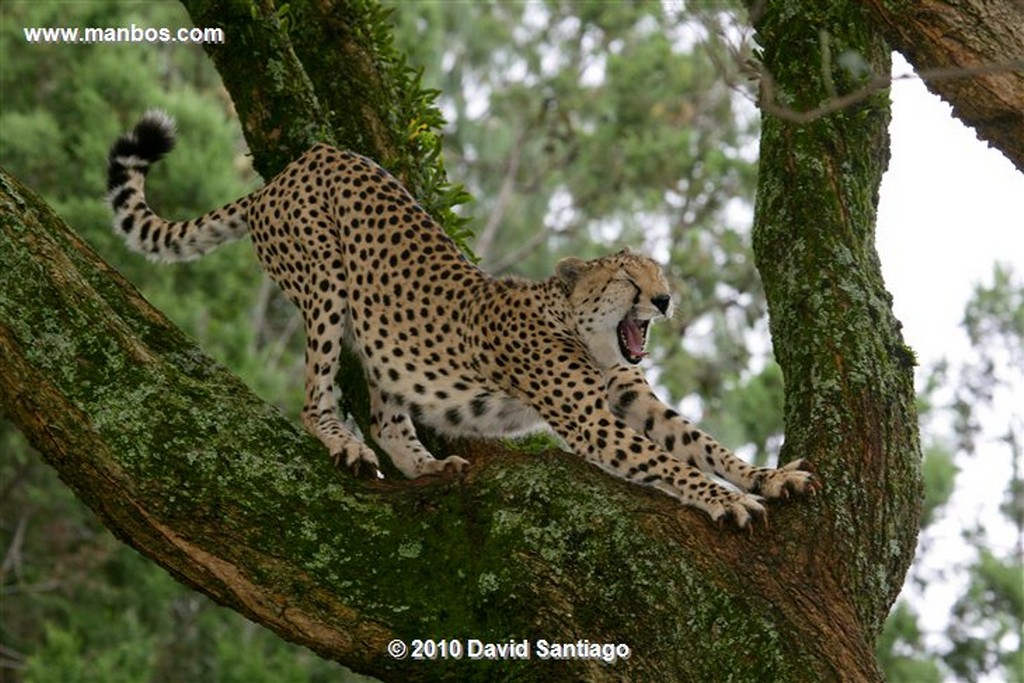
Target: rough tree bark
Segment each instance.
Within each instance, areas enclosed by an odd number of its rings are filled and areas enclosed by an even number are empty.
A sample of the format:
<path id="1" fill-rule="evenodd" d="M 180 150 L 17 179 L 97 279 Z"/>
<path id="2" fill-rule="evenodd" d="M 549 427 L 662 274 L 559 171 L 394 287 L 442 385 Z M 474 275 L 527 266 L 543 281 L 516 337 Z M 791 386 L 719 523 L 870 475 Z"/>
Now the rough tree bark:
<path id="1" fill-rule="evenodd" d="M 921 484 L 911 364 L 883 287 L 872 239 L 877 188 L 887 155 L 887 98 L 880 94 L 858 106 L 801 126 L 765 117 L 755 241 L 771 309 L 773 340 L 787 380 L 787 456 L 807 456 L 818 462 L 826 487 L 818 499 L 771 507 L 771 526 L 749 535 L 721 528 L 659 494 L 618 482 L 565 453 L 520 454 L 490 443 L 461 445 L 474 467 L 462 481 L 364 484 L 334 470 L 319 445 L 211 361 L 71 233 L 39 199 L 9 176 L 0 177 L 0 404 L 60 475 L 117 535 L 186 583 L 287 638 L 358 670 L 389 680 L 577 680 L 780 681 L 881 680 L 871 647 L 912 557 Z M 386 95 L 370 101 L 336 93 L 342 83 L 380 69 L 378 27 L 359 24 L 367 15 L 329 0 L 309 4 L 286 22 L 270 0 L 234 14 L 230 2 L 187 2 L 196 24 L 225 26 L 229 43 L 211 52 L 238 107 L 258 168 L 269 174 L 320 135 L 377 156 L 403 158 L 416 192 L 437 173 L 408 150 L 420 123 L 397 116 Z M 758 37 L 783 102 L 798 108 L 859 86 L 840 71 L 822 74 L 822 34 L 838 49 L 856 49 L 877 71 L 886 69 L 885 46 L 856 2 L 769 3 L 757 22 Z M 389 657 L 385 646 L 393 638 L 578 641 L 627 643 L 633 656 L 610 665 L 595 661 L 414 661 Z M 371 89 L 388 87 L 388 73 L 378 73 Z"/>
<path id="2" fill-rule="evenodd" d="M 897 2 L 890 0 L 861 0 L 861 4 L 868 9 L 874 23 L 895 49 L 902 53 L 921 75 L 928 88 L 953 105 L 954 114 L 977 132 L 978 136 L 1001 151 L 1020 171 L 1024 172 L 1024 4 L 1018 0 L 982 0 Z"/>

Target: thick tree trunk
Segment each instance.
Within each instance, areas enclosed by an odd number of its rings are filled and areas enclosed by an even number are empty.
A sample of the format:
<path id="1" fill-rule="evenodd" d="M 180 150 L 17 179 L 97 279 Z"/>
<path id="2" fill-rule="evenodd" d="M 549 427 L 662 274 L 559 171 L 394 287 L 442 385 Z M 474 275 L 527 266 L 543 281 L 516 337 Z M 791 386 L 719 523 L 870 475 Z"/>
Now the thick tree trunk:
<path id="1" fill-rule="evenodd" d="M 899 590 L 915 549 L 922 488 L 913 378 L 914 353 L 905 346 L 883 282 L 874 242 L 878 189 L 889 158 L 888 126 L 890 117 L 888 92 L 881 92 L 845 109 L 800 125 L 766 113 L 763 117 L 754 235 L 755 258 L 765 286 L 775 353 L 786 379 L 786 451 L 817 462 L 828 485 L 830 505 L 813 532 L 813 543 L 845 559 L 829 570 L 854 605 L 866 637 L 873 640 Z M 800 111 L 860 89 L 870 73 L 889 73 L 889 49 L 856 3 L 833 0 L 816 4 L 816 12 L 792 11 L 803 3 L 769 3 L 755 25 L 766 71 L 773 75 L 773 97 Z M 831 56 L 854 50 L 870 68 L 853 75 Z"/>
<path id="2" fill-rule="evenodd" d="M 903 54 L 921 75 L 931 90 L 953 105 L 954 114 L 977 132 L 978 136 L 1000 150 L 1020 170 L 1024 173 L 1024 4 L 1018 0 L 985 0 L 894 2 L 887 0 L 861 0 L 876 25 L 893 47 Z"/>
<path id="3" fill-rule="evenodd" d="M 523 456 L 486 443 L 466 446 L 472 472 L 462 481 L 362 484 L 333 469 L 321 447 L 208 359 L 64 227 L 39 200 L 7 175 L 0 178 L 0 404 L 63 478 L 115 533 L 183 581 L 285 637 L 358 670 L 390 680 L 561 680 L 786 681 L 879 680 L 871 645 L 913 553 L 920 482 L 910 361 L 891 314 L 871 242 L 875 192 L 885 160 L 885 100 L 879 99 L 800 128 L 766 119 L 756 245 L 772 309 L 773 337 L 787 380 L 787 452 L 818 461 L 826 486 L 819 498 L 771 508 L 771 525 L 749 536 L 716 526 L 667 497 L 617 481 L 563 453 Z M 382 122 L 367 138 L 407 141 L 416 123 L 387 112 L 388 100 L 332 100 L 339 72 L 322 73 L 335 43 L 292 47 L 289 34 L 339 40 L 344 13 L 311 30 L 308 15 L 289 15 L 286 33 L 271 2 L 232 16 L 229 3 L 189 3 L 197 25 L 225 25 L 230 46 L 214 56 L 237 103 L 259 169 L 270 173 L 341 119 Z M 850 3 L 825 3 L 812 24 L 769 12 L 757 24 L 767 61 L 785 98 L 815 100 L 822 73 L 806 50 L 824 30 L 884 69 L 881 43 Z M 393 659 L 386 646 L 394 638 L 531 642 L 532 660 Z M 595 660 L 540 661 L 537 640 L 626 644 L 632 655 L 611 665 Z M 434 170 L 406 176 L 436 182 L 437 166 L 406 164 Z M 374 36 L 379 30 L 357 25 L 351 36 Z M 352 387 L 362 383 L 356 370 L 341 380 Z M 345 10 L 325 1 L 315 7 L 334 14 Z M 300 92 L 267 91 L 288 84 Z"/>

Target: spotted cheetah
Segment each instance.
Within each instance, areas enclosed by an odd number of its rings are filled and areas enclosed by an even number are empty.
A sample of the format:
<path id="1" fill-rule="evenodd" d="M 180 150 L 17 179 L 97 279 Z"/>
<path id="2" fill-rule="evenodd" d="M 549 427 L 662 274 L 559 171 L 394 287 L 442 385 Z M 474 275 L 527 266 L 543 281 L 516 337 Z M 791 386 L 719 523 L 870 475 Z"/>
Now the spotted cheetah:
<path id="1" fill-rule="evenodd" d="M 764 499 L 815 492 L 820 485 L 807 461 L 798 459 L 779 469 L 754 467 L 739 459 L 656 397 L 639 367 L 651 320 L 672 314 L 673 303 L 662 270 L 652 259 L 626 251 L 592 260 L 565 258 L 546 282 L 493 277 L 471 263 L 393 176 L 365 157 L 322 144 L 312 147 L 262 188 L 234 202 L 189 221 L 171 222 L 158 217 L 145 202 L 144 183 L 149 166 L 172 150 L 175 124 L 164 114 L 152 110 L 113 145 L 108 158 L 108 199 L 115 215 L 114 226 L 131 248 L 159 261 L 184 261 L 202 256 L 221 243 L 250 234 L 260 263 L 302 313 L 306 335 L 306 384 L 302 421 L 336 460 L 357 472 L 379 476 L 377 454 L 344 426 L 337 413 L 334 382 L 343 342 L 361 358 L 370 391 L 372 439 L 406 477 L 463 471 L 468 461 L 454 455 L 439 461 L 418 440 L 415 424 L 425 424 L 446 435 L 485 437 L 517 435 L 549 425 L 575 453 L 617 477 L 661 490 L 715 518 L 731 517 L 740 528 L 765 514 Z M 733 485 L 738 491 L 711 479 L 708 473 Z"/>

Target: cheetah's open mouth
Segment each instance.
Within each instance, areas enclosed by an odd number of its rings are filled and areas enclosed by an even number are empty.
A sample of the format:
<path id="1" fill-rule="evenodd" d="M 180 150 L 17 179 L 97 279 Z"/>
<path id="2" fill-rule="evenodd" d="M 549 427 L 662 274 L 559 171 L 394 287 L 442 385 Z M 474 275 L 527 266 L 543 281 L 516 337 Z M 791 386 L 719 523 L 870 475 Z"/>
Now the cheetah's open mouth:
<path id="1" fill-rule="evenodd" d="M 619 348 L 624 358 L 631 364 L 637 364 L 647 355 L 644 349 L 646 341 L 647 329 L 649 324 L 649 320 L 639 320 L 628 315 L 617 326 Z"/>

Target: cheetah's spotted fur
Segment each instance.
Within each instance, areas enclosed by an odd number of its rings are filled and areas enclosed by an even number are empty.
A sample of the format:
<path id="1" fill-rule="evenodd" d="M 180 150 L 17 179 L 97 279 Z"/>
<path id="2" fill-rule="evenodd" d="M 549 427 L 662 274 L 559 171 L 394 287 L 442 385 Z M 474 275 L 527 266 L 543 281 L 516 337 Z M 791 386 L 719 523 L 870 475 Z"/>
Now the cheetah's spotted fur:
<path id="1" fill-rule="evenodd" d="M 337 415 L 334 382 L 342 343 L 349 345 L 363 362 L 371 397 L 371 437 L 404 475 L 411 478 L 443 471 L 461 471 L 468 463 L 455 455 L 439 461 L 418 441 L 414 423 L 423 423 L 449 435 L 493 436 L 522 433 L 548 424 L 576 453 L 615 476 L 657 488 L 718 518 L 729 515 L 741 527 L 764 512 L 762 498 L 814 492 L 819 486 L 806 461 L 792 462 L 780 469 L 753 467 L 742 461 L 657 398 L 638 367 L 650 320 L 672 314 L 669 288 L 656 262 L 627 251 L 589 261 L 572 258 L 560 262 L 553 277 L 543 282 L 491 277 L 464 258 L 443 231 L 392 176 L 365 157 L 320 144 L 302 155 L 257 192 L 187 222 L 169 222 L 155 215 L 144 198 L 144 179 L 150 165 L 164 156 L 173 146 L 173 122 L 160 112 L 150 112 L 111 147 L 108 170 L 109 200 L 115 214 L 115 227 L 132 248 L 164 262 L 197 258 L 223 242 L 250 234 L 261 264 L 302 312 L 306 329 L 306 393 L 302 417 L 306 427 L 324 443 L 336 461 L 356 470 L 377 472 L 377 455 L 343 425 Z M 741 489 L 735 492 L 705 475 L 710 473 Z"/>

